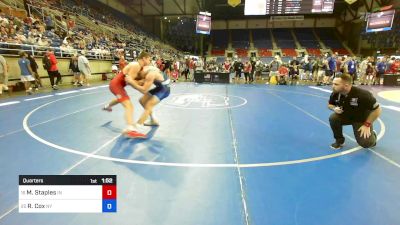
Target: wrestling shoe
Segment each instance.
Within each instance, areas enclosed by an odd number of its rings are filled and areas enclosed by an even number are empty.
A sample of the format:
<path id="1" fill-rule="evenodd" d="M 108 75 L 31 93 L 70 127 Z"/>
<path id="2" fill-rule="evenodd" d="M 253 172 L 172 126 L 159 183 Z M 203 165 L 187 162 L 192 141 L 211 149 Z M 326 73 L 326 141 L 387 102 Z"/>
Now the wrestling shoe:
<path id="1" fill-rule="evenodd" d="M 146 135 L 134 130 L 128 130 L 124 132 L 125 137 L 129 138 L 138 139 L 146 139 L 147 137 Z"/>
<path id="2" fill-rule="evenodd" d="M 112 108 L 106 105 L 104 106 L 103 106 L 102 110 L 109 112 L 112 112 Z"/>
<path id="3" fill-rule="evenodd" d="M 149 119 L 144 122 L 144 126 L 159 126 L 159 125 L 158 121 L 150 119 Z"/>
<path id="4" fill-rule="evenodd" d="M 336 140 L 334 144 L 333 142 L 330 146 L 332 149 L 336 150 L 340 149 L 344 146 L 344 142 L 341 143 L 337 141 Z"/>

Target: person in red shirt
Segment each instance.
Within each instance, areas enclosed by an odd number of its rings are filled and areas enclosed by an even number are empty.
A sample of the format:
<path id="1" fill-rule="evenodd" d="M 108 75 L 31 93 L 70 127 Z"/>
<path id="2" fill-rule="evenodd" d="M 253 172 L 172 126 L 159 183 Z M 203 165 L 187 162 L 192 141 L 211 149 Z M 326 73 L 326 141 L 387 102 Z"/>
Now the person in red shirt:
<path id="1" fill-rule="evenodd" d="M 287 67 L 286 66 L 282 64 L 279 68 L 278 71 L 279 74 L 279 78 L 278 83 L 281 84 L 285 84 L 287 83 L 287 79 L 289 71 Z"/>
<path id="2" fill-rule="evenodd" d="M 249 75 L 251 71 L 252 67 L 250 62 L 248 61 L 244 64 L 244 68 L 243 70 L 245 78 L 245 83 L 248 83 L 249 81 Z"/>
<path id="3" fill-rule="evenodd" d="M 68 30 L 72 30 L 75 26 L 75 21 L 71 18 L 69 18 L 68 23 Z"/>
<path id="4" fill-rule="evenodd" d="M 194 71 L 195 65 L 196 61 L 195 63 L 195 58 L 192 58 L 189 63 L 189 80 L 192 80 L 194 76 Z"/>
<path id="5" fill-rule="evenodd" d="M 176 79 L 177 81 L 179 77 L 180 63 L 178 60 L 176 60 L 173 65 L 174 70 L 172 71 L 171 76 L 173 78 L 173 82 L 176 82 Z"/>
<path id="6" fill-rule="evenodd" d="M 400 73 L 400 58 L 396 58 L 398 59 L 394 59 L 394 60 L 390 67 L 390 73 L 395 74 Z"/>
<path id="7" fill-rule="evenodd" d="M 56 58 L 52 49 L 48 49 L 45 56 L 44 57 L 48 58 L 43 60 L 44 63 L 47 59 L 49 62 L 49 66 L 51 67 L 45 68 L 47 70 L 50 80 L 51 85 L 54 91 L 55 90 L 59 89 L 57 85 L 61 82 L 61 75 L 58 70 L 57 63 L 58 63 Z M 54 78 L 56 77 L 57 78 L 56 82 L 54 82 Z"/>
<path id="8" fill-rule="evenodd" d="M 225 72 L 230 72 L 231 65 L 229 61 L 227 59 L 224 63 L 224 68 Z"/>
<path id="9" fill-rule="evenodd" d="M 143 51 L 138 57 L 138 61 L 130 63 L 111 80 L 109 87 L 110 91 L 117 97 L 109 103 L 103 107 L 104 112 L 105 111 L 111 112 L 114 105 L 121 104 L 125 109 L 124 115 L 127 126 L 123 133 L 126 137 L 133 138 L 147 138 L 145 134 L 141 133 L 138 129 L 138 125 L 134 122 L 133 117 L 133 112 L 134 110 L 133 105 L 125 89 L 128 84 L 135 88 L 137 84 L 139 78 L 139 74 L 145 66 L 149 65 L 151 61 L 151 57 L 149 53 Z M 134 82 L 134 84 L 131 83 Z"/>
<path id="10" fill-rule="evenodd" d="M 397 58 L 395 61 L 394 65 L 393 63 L 394 68 L 393 69 L 394 73 L 395 73 L 399 74 L 400 72 L 400 58 Z"/>
<path id="11" fill-rule="evenodd" d="M 161 67 L 163 63 L 163 62 L 162 58 L 159 58 L 156 62 L 157 67 L 160 69 L 161 69 Z"/>

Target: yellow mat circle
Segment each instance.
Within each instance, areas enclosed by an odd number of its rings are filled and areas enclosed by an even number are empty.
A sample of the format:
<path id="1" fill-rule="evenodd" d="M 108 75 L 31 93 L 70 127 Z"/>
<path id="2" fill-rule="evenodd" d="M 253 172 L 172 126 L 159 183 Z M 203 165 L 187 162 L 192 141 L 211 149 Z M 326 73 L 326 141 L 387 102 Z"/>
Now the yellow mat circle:
<path id="1" fill-rule="evenodd" d="M 379 96 L 388 100 L 393 101 L 399 103 L 400 103 L 400 90 L 394 90 L 390 91 L 383 91 L 378 93 L 378 97 Z"/>

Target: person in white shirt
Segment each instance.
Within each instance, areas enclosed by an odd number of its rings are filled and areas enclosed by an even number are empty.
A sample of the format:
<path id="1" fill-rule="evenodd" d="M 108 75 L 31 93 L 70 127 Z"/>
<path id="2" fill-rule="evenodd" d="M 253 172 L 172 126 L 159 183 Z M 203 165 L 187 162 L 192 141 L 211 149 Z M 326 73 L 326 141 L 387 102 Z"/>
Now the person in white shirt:
<path id="1" fill-rule="evenodd" d="M 200 57 L 195 63 L 195 71 L 197 71 L 202 72 L 204 67 L 204 63 L 202 59 Z"/>
<path id="2" fill-rule="evenodd" d="M 365 58 L 360 64 L 359 69 L 360 77 L 360 81 L 361 85 L 368 85 L 370 83 L 369 76 L 367 73 L 368 64 L 370 61 L 370 57 Z"/>
<path id="3" fill-rule="evenodd" d="M 89 76 L 91 76 L 91 67 L 90 67 L 88 59 L 85 56 L 86 51 L 81 51 L 81 52 L 78 58 L 78 66 L 79 70 L 81 73 L 81 84 L 85 83 L 88 86 L 90 86 L 88 79 Z"/>
<path id="4" fill-rule="evenodd" d="M 8 91 L 8 70 L 9 68 L 7 63 L 5 59 L 1 54 L 0 57 L 0 95 L 2 94 L 3 90 L 6 91 Z"/>

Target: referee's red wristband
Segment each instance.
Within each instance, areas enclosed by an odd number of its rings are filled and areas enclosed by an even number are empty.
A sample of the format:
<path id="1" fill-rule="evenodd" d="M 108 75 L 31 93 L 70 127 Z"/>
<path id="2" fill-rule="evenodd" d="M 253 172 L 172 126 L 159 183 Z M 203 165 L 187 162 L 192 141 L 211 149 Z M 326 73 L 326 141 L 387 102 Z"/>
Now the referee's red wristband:
<path id="1" fill-rule="evenodd" d="M 364 126 L 369 127 L 371 126 L 371 123 L 369 122 L 364 122 Z"/>

